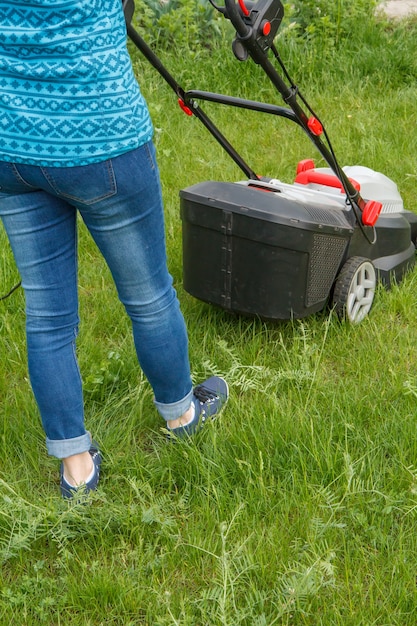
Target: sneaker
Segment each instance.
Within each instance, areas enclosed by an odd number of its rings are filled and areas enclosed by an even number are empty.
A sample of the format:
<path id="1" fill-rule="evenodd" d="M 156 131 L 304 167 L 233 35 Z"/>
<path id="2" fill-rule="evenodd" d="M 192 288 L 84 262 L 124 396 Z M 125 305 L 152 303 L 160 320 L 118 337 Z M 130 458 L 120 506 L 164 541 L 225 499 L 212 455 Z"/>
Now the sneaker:
<path id="1" fill-rule="evenodd" d="M 229 394 L 228 386 L 225 380 L 216 376 L 214 376 L 194 388 L 192 402 L 195 409 L 195 415 L 191 422 L 185 425 L 169 430 L 169 438 L 181 438 L 192 435 L 201 429 L 207 421 L 212 421 L 218 416 L 221 410 L 227 402 Z"/>
<path id="2" fill-rule="evenodd" d="M 96 490 L 99 481 L 100 469 L 102 458 L 98 447 L 96 443 L 92 442 L 89 452 L 93 461 L 94 473 L 91 479 L 87 482 L 77 487 L 70 485 L 66 480 L 64 476 L 64 470 L 63 463 L 61 463 L 60 472 L 60 483 L 61 495 L 66 499 L 73 499 L 78 494 L 84 496 L 90 492 Z"/>

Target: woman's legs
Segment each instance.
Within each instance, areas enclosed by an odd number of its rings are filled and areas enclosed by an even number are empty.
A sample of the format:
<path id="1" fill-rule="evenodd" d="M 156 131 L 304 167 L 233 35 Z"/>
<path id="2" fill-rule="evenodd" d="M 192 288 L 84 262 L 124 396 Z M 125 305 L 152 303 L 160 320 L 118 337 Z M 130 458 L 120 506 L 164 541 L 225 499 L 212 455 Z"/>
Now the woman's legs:
<path id="1" fill-rule="evenodd" d="M 147 144 L 138 149 L 120 156 L 107 162 L 80 168 L 48 169 L 46 176 L 54 192 L 69 197 L 76 206 L 111 270 L 119 296 L 132 322 L 133 336 L 139 362 L 154 391 L 156 405 L 161 415 L 167 420 L 176 419 L 188 410 L 191 401 L 192 391 L 188 354 L 188 342 L 186 328 L 166 261 L 164 220 L 159 175 L 152 144 Z M 94 197 L 92 180 L 96 182 L 97 190 Z"/>
<path id="2" fill-rule="evenodd" d="M 0 214 L 10 241 L 21 277 L 26 299 L 26 325 L 29 373 L 32 386 L 39 408 L 46 436 L 49 453 L 60 458 L 89 450 L 90 436 L 85 430 L 81 379 L 75 352 L 75 344 L 78 322 L 76 239 L 76 213 L 74 207 L 40 190 L 23 193 L 1 195 Z M 0 168 L 0 177 L 3 189 L 7 189 L 7 185 Z"/>
<path id="3" fill-rule="evenodd" d="M 159 176 L 152 143 L 103 163 L 71 168 L 50 168 L 0 163 L 0 214 L 9 237 L 21 276 L 26 298 L 28 359 L 31 382 L 40 411 L 50 454 L 63 459 L 66 482 L 75 485 L 87 480 L 93 464 L 91 439 L 84 426 L 82 386 L 75 350 L 78 321 L 76 237 L 76 209 L 78 209 L 110 268 L 121 300 L 132 322 L 134 342 L 140 364 L 154 391 L 156 405 L 161 415 L 179 436 L 194 432 L 198 421 L 215 415 L 227 399 L 227 385 L 220 379 L 210 379 L 208 387 L 193 395 L 188 356 L 188 342 L 185 324 L 166 264 L 164 222 Z M 191 419 L 189 431 L 186 425 Z"/>
<path id="4" fill-rule="evenodd" d="M 139 361 L 154 391 L 156 406 L 166 420 L 176 420 L 188 411 L 193 394 L 189 368 L 187 336 L 184 322 L 166 265 L 163 214 L 159 178 L 153 148 L 151 144 L 107 162 L 74 168 L 40 168 L 31 166 L 0 164 L 0 184 L 4 192 L 0 205 L 0 212 L 10 239 L 26 293 L 28 348 L 31 381 L 45 428 L 49 453 L 61 458 L 88 451 L 90 439 L 84 428 L 81 380 L 75 355 L 75 338 L 78 324 L 76 272 L 76 206 L 103 254 L 113 274 L 119 295 L 132 321 L 133 334 Z"/>

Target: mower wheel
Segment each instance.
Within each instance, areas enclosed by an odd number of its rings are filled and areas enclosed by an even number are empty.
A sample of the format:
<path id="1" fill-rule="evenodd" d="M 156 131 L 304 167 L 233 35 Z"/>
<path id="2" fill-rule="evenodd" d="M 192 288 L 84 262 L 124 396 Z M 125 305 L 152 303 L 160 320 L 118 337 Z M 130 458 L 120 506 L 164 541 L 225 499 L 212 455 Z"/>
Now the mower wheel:
<path id="1" fill-rule="evenodd" d="M 335 311 L 340 318 L 348 319 L 351 323 L 356 324 L 362 321 L 370 311 L 373 302 L 376 286 L 377 279 L 374 265 L 369 259 L 357 256 L 353 256 L 346 261 L 341 270 L 335 282 L 333 296 L 333 306 Z"/>

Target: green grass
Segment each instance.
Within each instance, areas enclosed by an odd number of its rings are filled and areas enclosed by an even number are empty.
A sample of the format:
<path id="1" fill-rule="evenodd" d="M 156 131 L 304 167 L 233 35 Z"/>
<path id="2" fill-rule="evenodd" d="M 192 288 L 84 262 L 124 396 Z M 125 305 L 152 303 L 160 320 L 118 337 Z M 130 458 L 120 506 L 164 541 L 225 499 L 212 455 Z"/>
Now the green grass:
<path id="1" fill-rule="evenodd" d="M 58 462 L 46 456 L 42 429 L 27 379 L 24 337 L 23 293 L 18 291 L 0 305 L 0 563 L 0 624 L 265 626 L 280 625 L 400 626 L 415 625 L 417 549 L 417 448 L 416 427 L 417 379 L 417 277 L 414 271 L 389 292 L 379 289 L 371 315 L 357 327 L 348 326 L 326 312 L 298 322 L 272 323 L 236 317 L 195 300 L 182 290 L 181 247 L 178 189 L 206 179 L 237 180 L 243 176 L 195 119 L 184 118 L 167 86 L 135 55 L 135 66 L 153 114 L 166 209 L 169 262 L 188 326 L 193 374 L 196 382 L 216 372 L 227 377 L 232 395 L 223 416 L 188 444 L 168 445 L 161 431 L 162 424 L 154 409 L 151 390 L 137 366 L 128 321 L 124 318 L 108 273 L 84 228 L 80 225 L 80 302 L 82 321 L 78 352 L 85 382 L 87 424 L 104 449 L 103 481 L 90 506 L 67 506 L 58 495 Z M 331 61 L 315 58 L 316 70 L 304 67 L 293 42 L 287 47 L 291 68 L 305 95 L 323 119 L 342 164 L 362 164 L 383 172 L 396 181 L 408 209 L 417 210 L 415 195 L 417 165 L 415 87 L 412 80 L 417 23 L 378 30 L 364 42 L 348 42 Z M 316 156 L 310 142 L 283 120 L 207 106 L 256 170 L 291 182 L 298 159 Z M 194 55 L 190 64 L 174 54 L 165 54 L 167 64 L 186 86 L 270 99 L 274 93 L 254 66 L 237 64 L 226 50 Z M 3 293 L 19 280 L 4 233 L 0 231 L 0 273 Z M 388 72 L 376 61 L 386 59 L 390 40 Z M 285 59 L 286 46 L 283 40 L 279 46 Z"/>

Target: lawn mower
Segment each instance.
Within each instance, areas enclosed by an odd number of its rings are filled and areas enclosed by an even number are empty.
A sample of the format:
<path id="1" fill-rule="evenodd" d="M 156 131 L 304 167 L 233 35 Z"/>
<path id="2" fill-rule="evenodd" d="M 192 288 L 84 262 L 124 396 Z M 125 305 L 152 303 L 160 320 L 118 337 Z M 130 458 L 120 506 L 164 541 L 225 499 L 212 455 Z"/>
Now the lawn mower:
<path id="1" fill-rule="evenodd" d="M 227 95 L 195 90 L 184 91 L 133 27 L 134 0 L 123 0 L 128 36 L 176 93 L 184 113 L 198 118 L 244 173 L 245 180 L 233 182 L 205 181 L 180 190 L 182 228 L 184 289 L 191 295 L 233 313 L 254 316 L 269 320 L 285 320 L 303 318 L 330 306 L 342 317 L 353 323 L 361 322 L 370 311 L 378 281 L 387 287 L 399 282 L 414 265 L 417 234 L 417 215 L 405 209 L 396 184 L 384 175 L 362 166 L 340 167 L 323 125 L 290 77 L 278 53 L 274 40 L 283 18 L 284 10 L 281 0 L 225 0 L 222 6 L 208 0 L 234 27 L 233 53 L 240 63 L 250 59 L 260 66 L 281 96 L 285 106 L 249 100 Z M 199 105 L 202 100 L 282 117 L 295 123 L 308 135 L 328 167 L 317 168 L 310 158 L 298 163 L 294 183 L 288 184 L 276 178 L 259 177 L 237 152 Z"/>

